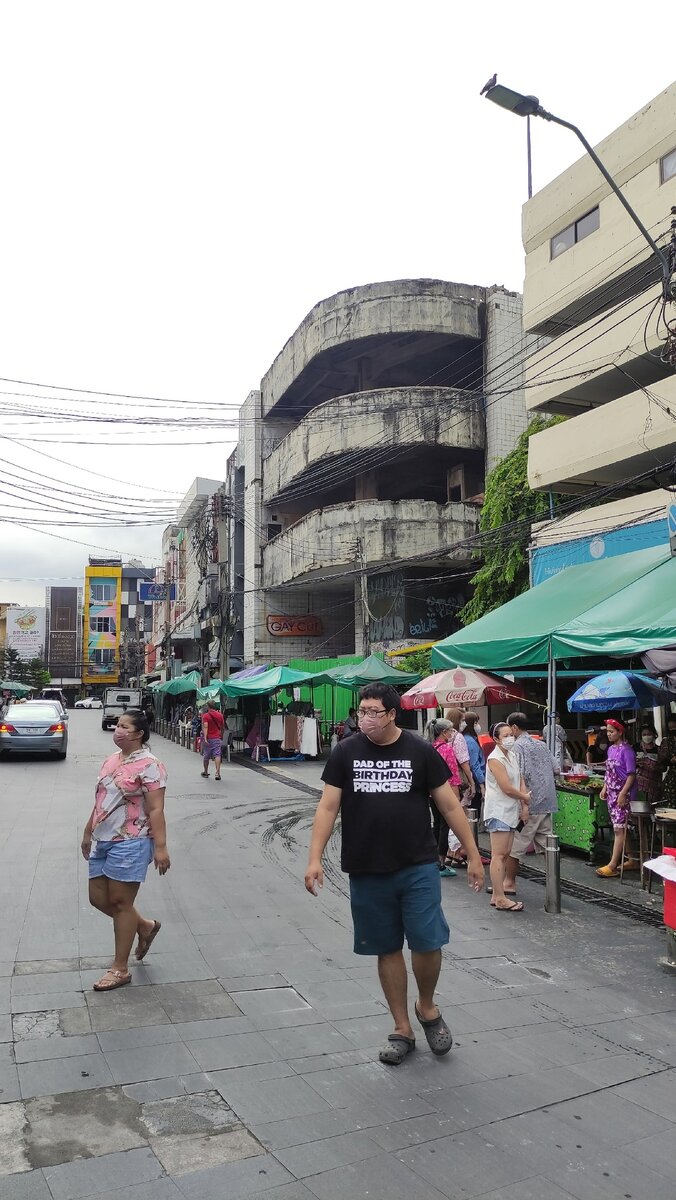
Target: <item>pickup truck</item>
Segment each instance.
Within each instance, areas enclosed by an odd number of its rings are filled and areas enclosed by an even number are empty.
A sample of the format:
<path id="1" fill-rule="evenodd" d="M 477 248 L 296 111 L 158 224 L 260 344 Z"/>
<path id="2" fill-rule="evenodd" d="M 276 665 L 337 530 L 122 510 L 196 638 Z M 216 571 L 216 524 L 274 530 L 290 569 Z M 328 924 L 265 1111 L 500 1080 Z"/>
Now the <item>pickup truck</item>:
<path id="1" fill-rule="evenodd" d="M 109 687 L 104 690 L 101 728 L 105 731 L 115 726 L 119 717 L 128 709 L 141 709 L 142 695 L 141 689 L 118 687 Z"/>

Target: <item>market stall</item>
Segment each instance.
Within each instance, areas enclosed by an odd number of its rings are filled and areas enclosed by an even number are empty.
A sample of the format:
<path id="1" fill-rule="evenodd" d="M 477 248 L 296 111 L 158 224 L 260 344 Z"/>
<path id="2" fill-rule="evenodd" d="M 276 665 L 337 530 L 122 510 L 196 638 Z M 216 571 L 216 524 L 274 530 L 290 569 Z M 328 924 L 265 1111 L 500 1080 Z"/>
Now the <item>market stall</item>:
<path id="1" fill-rule="evenodd" d="M 558 811 L 553 815 L 553 830 L 559 837 L 562 846 L 585 851 L 593 860 L 595 847 L 604 832 L 610 831 L 610 823 L 607 805 L 600 797 L 600 792 L 603 785 L 603 778 L 598 776 L 586 777 L 572 774 L 567 777 L 563 776 L 557 786 Z"/>

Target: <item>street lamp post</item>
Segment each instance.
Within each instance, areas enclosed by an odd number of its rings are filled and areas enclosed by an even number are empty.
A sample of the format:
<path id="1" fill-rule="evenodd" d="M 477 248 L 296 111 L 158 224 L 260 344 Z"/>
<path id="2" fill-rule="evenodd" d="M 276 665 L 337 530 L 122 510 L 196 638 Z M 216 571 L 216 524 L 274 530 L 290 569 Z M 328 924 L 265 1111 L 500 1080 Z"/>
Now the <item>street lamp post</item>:
<path id="1" fill-rule="evenodd" d="M 519 93 L 500 84 L 496 84 L 485 92 L 486 98 L 501 107 L 520 116 L 530 117 L 537 116 L 571 130 L 578 138 L 648 244 L 657 258 L 661 269 L 664 299 L 669 300 L 675 298 L 671 280 L 673 272 L 668 259 L 664 252 L 656 243 L 590 144 L 577 126 L 549 112 L 542 107 L 537 97 Z"/>

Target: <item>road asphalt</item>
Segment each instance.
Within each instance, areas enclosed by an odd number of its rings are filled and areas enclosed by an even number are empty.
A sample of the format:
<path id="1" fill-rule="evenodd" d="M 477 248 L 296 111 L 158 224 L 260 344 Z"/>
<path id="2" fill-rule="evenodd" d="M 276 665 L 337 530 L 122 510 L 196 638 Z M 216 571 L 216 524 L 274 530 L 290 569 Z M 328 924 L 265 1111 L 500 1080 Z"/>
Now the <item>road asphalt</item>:
<path id="1" fill-rule="evenodd" d="M 163 923 L 161 932 L 130 986 L 105 996 L 90 989 L 111 958 L 111 923 L 87 905 L 86 865 L 78 853 L 81 831 L 89 811 L 97 768 L 112 744 L 93 710 L 70 714 L 70 751 L 66 762 L 10 759 L 0 763 L 0 1191 L 1 1200 L 165 1200 L 266 1197 L 270 1200 L 429 1200 L 482 1197 L 486 1200 L 674 1200 L 676 1113 L 676 975 L 664 965 L 665 931 L 568 895 L 560 916 L 546 915 L 539 883 L 520 880 L 523 914 L 495 913 L 486 895 L 471 895 L 462 874 L 441 883 L 453 940 L 444 953 L 438 1000 L 456 1036 L 451 1055 L 437 1060 L 418 1029 L 416 1052 L 399 1068 L 382 1067 L 376 1056 L 391 1029 L 371 960 L 353 955 L 346 879 L 339 870 L 339 835 L 329 844 L 325 889 L 315 901 L 301 883 L 317 785 L 238 763 L 224 764 L 222 783 L 201 779 L 198 757 L 156 736 L 153 747 L 169 768 L 167 811 L 172 869 L 164 879 L 152 876 L 140 893 L 140 909 Z"/>

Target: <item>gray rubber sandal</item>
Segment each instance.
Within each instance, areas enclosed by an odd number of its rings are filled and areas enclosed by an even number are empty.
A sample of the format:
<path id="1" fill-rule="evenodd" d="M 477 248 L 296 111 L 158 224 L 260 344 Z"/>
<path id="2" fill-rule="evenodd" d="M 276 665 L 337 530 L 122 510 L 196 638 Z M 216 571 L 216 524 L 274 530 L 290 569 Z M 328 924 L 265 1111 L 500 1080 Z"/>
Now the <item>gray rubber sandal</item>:
<path id="1" fill-rule="evenodd" d="M 408 1055 L 415 1050 L 415 1038 L 409 1038 L 403 1035 L 396 1034 L 388 1035 L 388 1041 L 389 1045 L 379 1053 L 379 1058 L 381 1062 L 387 1065 L 400 1065 Z"/>
<path id="2" fill-rule="evenodd" d="M 433 1053 L 438 1056 L 443 1056 L 451 1050 L 453 1043 L 452 1034 L 440 1011 L 438 1016 L 431 1020 L 426 1020 L 421 1017 L 416 1004 L 415 1009 L 416 1016 L 423 1029 L 428 1044 Z"/>

